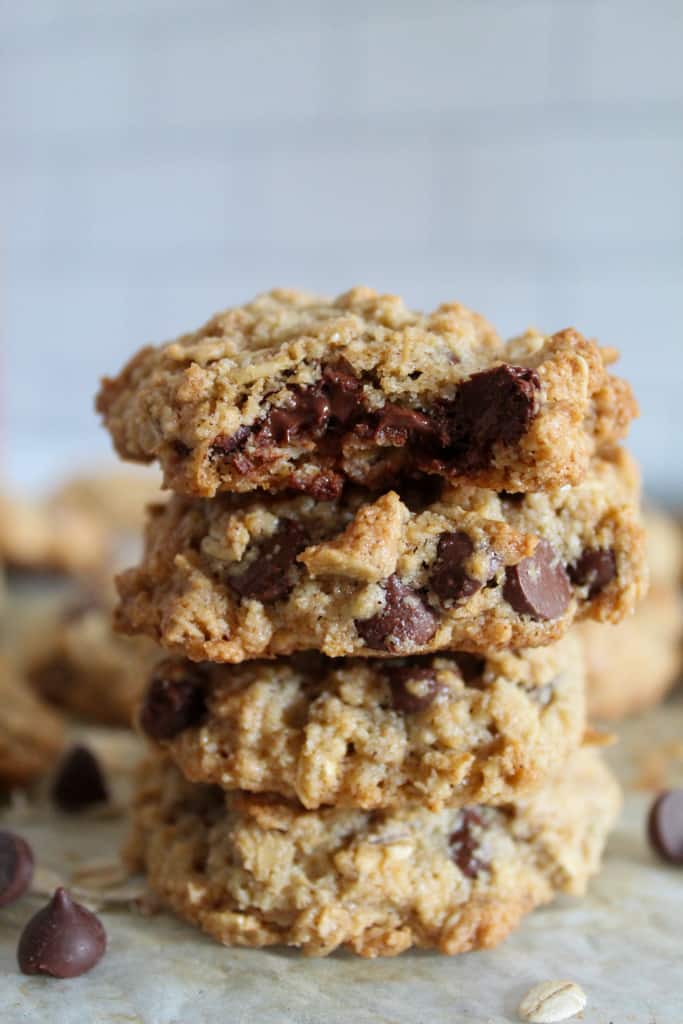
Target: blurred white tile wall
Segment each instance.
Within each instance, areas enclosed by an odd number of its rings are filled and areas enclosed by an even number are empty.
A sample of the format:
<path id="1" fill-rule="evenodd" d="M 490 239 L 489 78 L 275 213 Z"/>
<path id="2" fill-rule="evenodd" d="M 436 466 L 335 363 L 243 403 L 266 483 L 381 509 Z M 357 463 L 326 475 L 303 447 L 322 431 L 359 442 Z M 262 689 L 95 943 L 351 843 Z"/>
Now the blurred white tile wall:
<path id="1" fill-rule="evenodd" d="M 635 383 L 644 412 L 632 438 L 652 490 L 683 500 L 680 446 L 683 442 L 683 15 L 682 0 L 319 0 L 23 0 L 0 0 L 0 305 L 4 474 L 33 485 L 82 462 L 108 456 L 109 445 L 90 408 L 99 373 L 115 370 L 134 347 L 196 326 L 215 310 L 277 283 L 335 292 L 359 282 L 402 293 L 418 307 L 452 296 L 481 309 L 509 334 L 531 323 L 550 331 L 571 324 L 623 350 L 622 369 Z"/>

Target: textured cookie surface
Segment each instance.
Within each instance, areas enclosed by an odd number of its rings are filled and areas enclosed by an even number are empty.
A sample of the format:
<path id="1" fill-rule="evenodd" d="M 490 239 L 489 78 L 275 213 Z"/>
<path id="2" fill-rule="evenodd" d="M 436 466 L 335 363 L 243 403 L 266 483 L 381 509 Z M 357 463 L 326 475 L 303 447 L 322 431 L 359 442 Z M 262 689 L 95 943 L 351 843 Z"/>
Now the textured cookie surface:
<path id="1" fill-rule="evenodd" d="M 140 715 L 141 727 L 151 735 L 175 733 L 159 741 L 190 781 L 218 784 L 226 789 L 279 793 L 313 809 L 323 806 L 375 808 L 418 802 L 435 809 L 473 803 L 502 804 L 539 785 L 548 774 L 555 774 L 570 752 L 580 747 L 585 727 L 583 662 L 579 641 L 570 636 L 548 648 L 490 654 L 486 660 L 473 655 L 435 655 L 411 659 L 331 661 L 316 655 L 299 655 L 292 659 L 219 666 L 176 660 L 163 661 L 154 671 Z M 180 705 L 192 711 L 178 719 Z M 169 707 L 175 719 L 168 725 Z"/>
<path id="2" fill-rule="evenodd" d="M 334 657 L 398 655 L 443 650 L 485 651 L 546 644 L 562 636 L 576 618 L 617 621 L 629 612 L 645 587 L 642 529 L 637 514 L 638 480 L 632 463 L 622 449 L 592 462 L 590 473 L 580 486 L 531 495 L 510 495 L 467 486 L 449 486 L 439 495 L 388 492 L 375 500 L 347 491 L 338 501 L 318 502 L 308 496 L 221 496 L 209 501 L 177 497 L 151 513 L 143 563 L 119 577 L 120 603 L 116 621 L 123 631 L 149 634 L 166 646 L 195 660 L 233 662 L 309 649 Z"/>
<path id="3" fill-rule="evenodd" d="M 123 637 L 113 632 L 110 608 L 87 602 L 67 606 L 46 632 L 33 642 L 31 652 L 24 655 L 25 671 L 32 686 L 48 701 L 84 719 L 112 725 L 130 725 L 134 708 L 144 688 L 147 673 L 159 654 L 147 639 Z"/>
<path id="4" fill-rule="evenodd" d="M 5 660 L 0 660 L 0 786 L 0 790 L 26 785 L 48 772 L 61 751 L 64 740 L 62 719 L 34 695 L 28 686 Z"/>
<path id="5" fill-rule="evenodd" d="M 415 807 L 383 812 L 344 810 L 305 811 L 294 804 L 188 783 L 171 762 L 148 763 L 141 773 L 134 815 L 134 829 L 126 852 L 132 865 L 146 870 L 151 887 L 166 904 L 223 943 L 250 946 L 288 944 L 321 956 L 343 945 L 364 956 L 394 955 L 412 946 L 433 947 L 450 954 L 497 945 L 533 907 L 549 901 L 559 892 L 581 893 L 599 863 L 606 836 L 619 808 L 618 788 L 595 752 L 585 749 L 574 754 L 556 780 L 530 798 L 497 808 L 479 806 L 435 812 Z"/>
<path id="6" fill-rule="evenodd" d="M 547 338 L 531 332 L 504 345 L 485 319 L 455 303 L 443 305 L 427 316 L 409 311 L 400 299 L 359 287 L 331 302 L 293 291 L 273 291 L 244 306 L 216 315 L 198 331 L 159 348 L 143 348 L 116 378 L 104 380 L 97 404 L 119 452 L 126 459 L 160 462 L 170 489 L 207 498 L 219 491 L 296 490 L 320 499 L 337 496 L 346 480 L 385 491 L 401 476 L 417 470 L 498 489 L 534 491 L 580 480 L 594 451 L 624 436 L 637 409 L 628 386 L 605 369 L 615 356 L 569 329 Z"/>

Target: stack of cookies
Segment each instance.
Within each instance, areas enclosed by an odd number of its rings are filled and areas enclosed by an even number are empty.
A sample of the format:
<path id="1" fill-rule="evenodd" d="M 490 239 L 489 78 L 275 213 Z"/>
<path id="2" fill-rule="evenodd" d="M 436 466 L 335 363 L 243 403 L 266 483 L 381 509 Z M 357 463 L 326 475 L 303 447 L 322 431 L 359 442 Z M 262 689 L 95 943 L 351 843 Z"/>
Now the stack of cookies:
<path id="1" fill-rule="evenodd" d="M 616 623 L 629 613 L 646 586 L 637 471 L 620 443 L 636 410 L 630 388 L 607 370 L 615 355 L 569 329 L 548 338 L 532 332 L 504 344 L 483 318 L 454 303 L 426 315 L 413 313 L 397 298 L 358 288 L 332 302 L 281 290 L 216 316 L 197 332 L 137 354 L 116 379 L 104 380 L 97 405 L 122 457 L 161 464 L 172 498 L 150 509 L 143 563 L 119 577 L 118 628 L 153 637 L 170 653 L 153 671 L 137 720 L 156 749 L 140 775 L 128 854 L 164 902 L 224 943 L 259 946 L 284 942 L 321 955 L 343 945 L 365 956 L 396 954 L 415 944 L 452 953 L 496 944 L 532 909 L 561 891 L 580 892 L 596 869 L 619 802 L 618 789 L 586 737 L 584 661 L 572 624 L 581 618 Z"/>

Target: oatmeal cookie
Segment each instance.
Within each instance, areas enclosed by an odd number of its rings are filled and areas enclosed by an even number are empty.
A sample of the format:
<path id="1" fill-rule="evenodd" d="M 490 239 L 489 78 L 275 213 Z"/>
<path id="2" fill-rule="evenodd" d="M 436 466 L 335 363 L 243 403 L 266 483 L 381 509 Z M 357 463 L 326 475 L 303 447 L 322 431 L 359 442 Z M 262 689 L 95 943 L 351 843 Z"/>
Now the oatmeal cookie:
<path id="1" fill-rule="evenodd" d="M 326 805 L 370 809 L 418 802 L 434 810 L 474 803 L 503 804 L 535 788 L 547 775 L 555 773 L 570 753 L 581 745 L 585 726 L 583 657 L 578 639 L 569 636 L 551 647 L 488 655 L 449 654 L 385 660 L 330 660 L 315 654 L 271 661 L 219 666 L 169 659 L 155 667 L 138 718 L 143 731 L 165 749 L 189 780 L 257 792 L 272 792 L 299 801 L 310 810 Z"/>
<path id="2" fill-rule="evenodd" d="M 654 586 L 631 618 L 613 627 L 586 622 L 577 627 L 585 647 L 587 695 L 590 715 L 598 718 L 617 719 L 642 711 L 661 700 L 681 677 L 683 666 L 683 599 L 678 591 Z"/>
<path id="3" fill-rule="evenodd" d="M 487 652 L 496 649 L 545 645 L 561 637 L 576 618 L 618 621 L 631 609 L 645 587 L 643 540 L 637 512 L 638 480 L 632 461 L 622 449 L 593 461 L 590 473 L 581 485 L 530 495 L 499 493 L 467 486 L 448 486 L 438 495 L 391 492 L 371 501 L 366 493 L 346 493 L 335 502 L 319 502 L 308 496 L 220 496 L 210 501 L 177 497 L 151 512 L 143 563 L 119 577 L 120 602 L 116 623 L 126 633 L 148 633 L 166 647 L 197 661 L 233 662 L 315 648 L 332 657 L 399 655 L 444 650 Z"/>
<path id="4" fill-rule="evenodd" d="M 64 742 L 63 724 L 59 715 L 41 702 L 5 659 L 0 659 L 0 699 L 2 707 L 0 718 L 0 789 L 9 789 L 27 785 L 47 773 L 61 752 Z"/>
<path id="5" fill-rule="evenodd" d="M 78 575 L 98 570 L 108 561 L 110 548 L 108 533 L 104 525 L 82 510 L 53 499 L 26 499 L 0 494 L 0 561 L 11 570 L 22 573 L 53 573 L 69 575 Z"/>
<path id="6" fill-rule="evenodd" d="M 199 330 L 160 347 L 144 347 L 115 378 L 104 380 L 96 404 L 122 458 L 141 462 L 160 461 L 168 488 L 193 496 L 211 497 L 219 491 L 295 490 L 323 500 L 337 497 L 346 481 L 386 491 L 400 476 L 417 471 L 497 489 L 535 491 L 580 481 L 594 452 L 624 436 L 637 409 L 629 385 L 607 372 L 616 355 L 570 329 L 545 337 L 533 331 L 504 344 L 484 318 L 453 302 L 425 315 L 409 311 L 400 299 L 358 287 L 332 301 L 293 291 L 277 290 L 215 316 Z"/>
<path id="7" fill-rule="evenodd" d="M 651 581 L 649 593 L 627 620 L 613 628 L 605 629 L 591 622 L 582 623 L 579 628 L 586 654 L 588 703 L 591 716 L 610 719 L 616 719 L 639 712 L 658 702 L 683 675 L 683 533 L 675 519 L 662 510 L 648 507 L 644 517 L 647 558 Z"/>
<path id="8" fill-rule="evenodd" d="M 619 807 L 619 789 L 596 752 L 584 749 L 574 754 L 558 777 L 532 796 L 497 808 L 478 805 L 436 812 L 415 806 L 384 811 L 338 810 L 307 811 L 294 803 L 189 783 L 170 761 L 149 762 L 141 772 L 134 810 L 134 828 L 126 852 L 130 865 L 146 870 L 151 888 L 167 905 L 224 944 L 251 946 L 285 944 L 300 947 L 306 954 L 325 955 L 342 946 L 366 957 L 397 954 L 412 946 L 433 947 L 448 955 L 497 945 L 533 907 L 551 901 L 558 892 L 581 893 L 598 868 L 605 840 Z"/>
<path id="9" fill-rule="evenodd" d="M 110 725 L 130 726 L 134 708 L 143 691 L 149 670 L 158 658 L 158 650 L 144 637 L 132 638 L 120 636 L 113 631 L 110 609 L 88 598 L 67 604 L 39 640 L 34 637 L 30 653 L 24 653 L 24 668 L 30 684 L 48 701 L 84 719 Z"/>

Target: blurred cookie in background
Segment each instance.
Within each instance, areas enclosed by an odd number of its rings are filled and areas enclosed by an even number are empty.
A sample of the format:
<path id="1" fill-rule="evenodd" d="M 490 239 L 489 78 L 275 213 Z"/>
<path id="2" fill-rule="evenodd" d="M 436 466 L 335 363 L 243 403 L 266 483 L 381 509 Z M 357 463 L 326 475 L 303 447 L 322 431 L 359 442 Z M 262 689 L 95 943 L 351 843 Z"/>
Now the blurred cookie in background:
<path id="1" fill-rule="evenodd" d="M 0 493 L 0 561 L 12 574 L 75 576 L 107 574 L 124 566 L 135 554 L 135 545 L 140 532 L 146 504 L 160 499 L 159 477 L 153 473 L 131 472 L 84 475 L 72 478 L 45 497 L 31 498 Z"/>
<path id="2" fill-rule="evenodd" d="M 680 679 L 683 668 L 683 534 L 676 520 L 662 511 L 650 508 L 645 515 L 650 583 L 650 591 L 631 617 L 618 625 L 605 628 L 597 623 L 585 622 L 578 626 L 586 649 L 589 715 L 597 718 L 616 719 L 639 712 L 661 700 Z"/>
<path id="3" fill-rule="evenodd" d="M 130 726 L 133 707 L 140 698 L 150 668 L 158 658 L 158 650 L 152 642 L 142 638 L 130 638 L 117 635 L 112 630 L 110 604 L 86 594 L 82 599 L 66 603 L 42 629 L 20 659 L 28 682 L 45 700 L 84 720 L 109 725 Z"/>
<path id="4" fill-rule="evenodd" d="M 61 753 L 64 743 L 64 728 L 61 716 L 45 704 L 30 689 L 9 662 L 3 658 L 0 662 L 0 700 L 2 704 L 2 713 L 0 717 L 0 791 L 26 786 L 48 773 Z"/>

